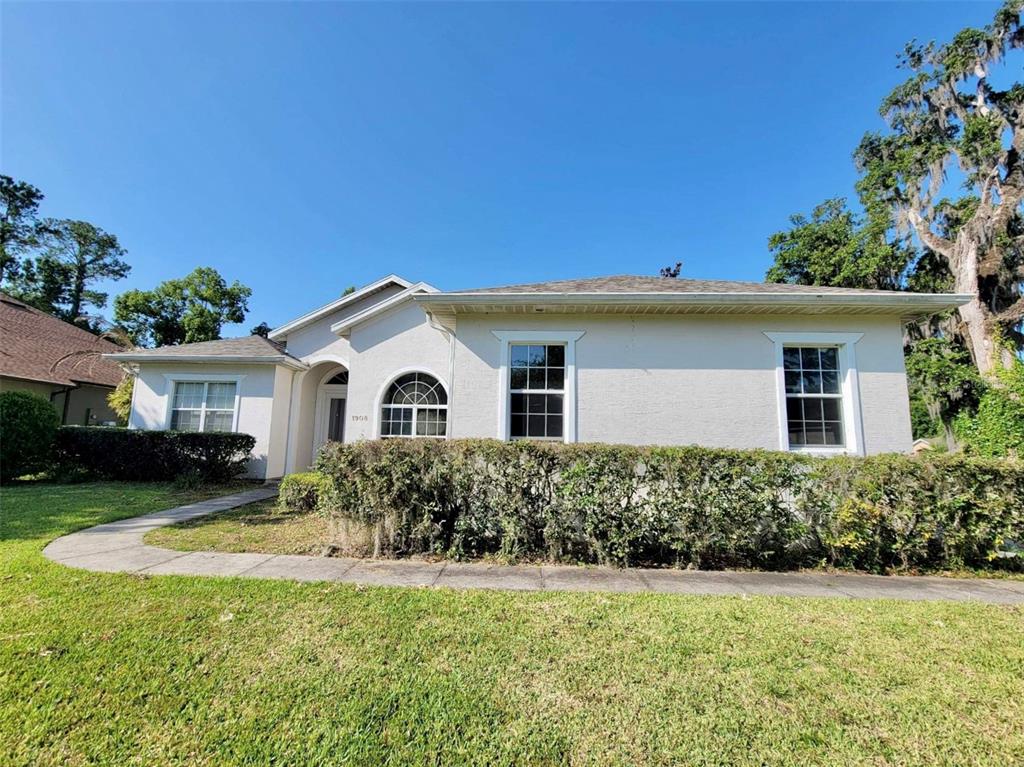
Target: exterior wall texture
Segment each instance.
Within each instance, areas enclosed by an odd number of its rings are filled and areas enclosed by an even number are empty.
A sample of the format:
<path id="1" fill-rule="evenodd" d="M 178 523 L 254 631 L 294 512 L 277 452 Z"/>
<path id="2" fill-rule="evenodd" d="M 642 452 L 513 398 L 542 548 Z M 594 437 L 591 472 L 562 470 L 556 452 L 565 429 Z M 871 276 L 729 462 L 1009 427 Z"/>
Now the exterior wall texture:
<path id="1" fill-rule="evenodd" d="M 575 315 L 535 317 L 512 315 L 459 316 L 457 331 L 455 391 L 456 401 L 451 434 L 456 437 L 504 437 L 498 414 L 501 343 L 491 331 L 546 330 L 585 331 L 576 344 L 578 441 L 779 449 L 774 343 L 763 334 L 772 331 L 845 332 L 864 333 L 856 348 L 866 453 L 908 451 L 912 443 L 900 324 L 896 318 L 792 316 L 677 315 L 648 317 Z"/>
<path id="2" fill-rule="evenodd" d="M 209 376 L 237 376 L 241 379 L 238 384 L 237 432 L 251 435 L 257 439 L 248 471 L 250 477 L 274 477 L 269 471 L 283 464 L 283 459 L 271 454 L 272 441 L 277 451 L 282 440 L 280 426 L 272 433 L 272 424 L 275 408 L 275 391 L 279 383 L 283 385 L 283 379 L 279 379 L 274 365 L 230 365 L 214 364 L 151 363 L 141 365 L 135 385 L 132 414 L 128 428 L 156 430 L 169 428 L 170 419 L 170 399 L 173 394 L 173 380 L 175 376 L 195 376 L 199 379 Z M 288 405 L 286 397 L 281 404 Z"/>
<path id="3" fill-rule="evenodd" d="M 117 417 L 105 400 L 112 389 L 100 386 L 83 384 L 71 389 L 64 423 L 70 425 L 106 425 L 116 421 Z M 48 399 L 62 417 L 65 416 L 65 397 L 68 396 L 66 387 L 56 384 L 3 377 L 0 381 L 0 391 L 25 391 Z"/>

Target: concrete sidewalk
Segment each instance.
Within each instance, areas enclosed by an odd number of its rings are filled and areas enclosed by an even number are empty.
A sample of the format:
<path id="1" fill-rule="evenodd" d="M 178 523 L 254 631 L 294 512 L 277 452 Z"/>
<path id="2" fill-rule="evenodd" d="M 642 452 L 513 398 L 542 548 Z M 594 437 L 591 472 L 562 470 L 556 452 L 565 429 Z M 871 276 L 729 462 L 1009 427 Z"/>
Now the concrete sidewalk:
<path id="1" fill-rule="evenodd" d="M 49 559 L 72 567 L 96 571 L 186 575 L 235 576 L 303 581 L 332 581 L 379 586 L 420 586 L 487 589 L 634 592 L 651 592 L 696 595 L 757 595 L 801 597 L 876 598 L 971 601 L 1005 604 L 1024 604 L 1024 581 L 977 579 L 791 573 L 690 571 L 653 569 L 623 569 L 558 566 L 502 565 L 445 562 L 389 561 L 266 554 L 173 551 L 143 544 L 143 536 L 151 530 L 276 496 L 276 487 L 267 486 L 144 516 L 96 526 L 52 541 L 43 552 Z"/>

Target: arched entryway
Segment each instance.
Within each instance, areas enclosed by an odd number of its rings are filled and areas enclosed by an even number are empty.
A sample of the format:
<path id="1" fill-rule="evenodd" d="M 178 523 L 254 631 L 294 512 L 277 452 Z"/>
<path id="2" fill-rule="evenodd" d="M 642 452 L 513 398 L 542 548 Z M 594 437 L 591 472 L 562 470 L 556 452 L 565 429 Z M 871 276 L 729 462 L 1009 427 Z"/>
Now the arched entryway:
<path id="1" fill-rule="evenodd" d="M 349 372 L 342 366 L 335 366 L 321 376 L 317 388 L 314 412 L 313 444 L 312 448 L 314 456 L 321 446 L 329 441 L 344 442 L 345 418 Z"/>

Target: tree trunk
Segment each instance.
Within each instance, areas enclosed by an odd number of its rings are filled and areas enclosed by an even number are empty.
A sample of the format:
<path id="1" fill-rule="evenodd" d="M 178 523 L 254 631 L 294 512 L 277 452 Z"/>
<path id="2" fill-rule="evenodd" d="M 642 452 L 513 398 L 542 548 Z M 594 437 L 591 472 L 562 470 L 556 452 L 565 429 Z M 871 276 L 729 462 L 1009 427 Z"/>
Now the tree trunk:
<path id="1" fill-rule="evenodd" d="M 971 227 L 965 226 L 957 237 L 949 264 L 954 277 L 954 292 L 972 295 L 972 299 L 965 305 L 958 308 L 963 330 L 962 334 L 977 368 L 983 376 L 989 376 L 997 365 L 1001 365 L 1001 356 L 998 351 L 993 314 L 981 300 L 978 280 L 979 254 L 978 235 L 970 231 Z"/>

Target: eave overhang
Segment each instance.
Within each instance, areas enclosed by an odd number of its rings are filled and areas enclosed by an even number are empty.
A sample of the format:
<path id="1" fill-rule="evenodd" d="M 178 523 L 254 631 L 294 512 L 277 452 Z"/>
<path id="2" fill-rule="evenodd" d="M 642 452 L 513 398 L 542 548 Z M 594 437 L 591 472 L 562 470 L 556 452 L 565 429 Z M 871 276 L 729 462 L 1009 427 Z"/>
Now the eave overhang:
<path id="1" fill-rule="evenodd" d="M 971 300 L 968 294 L 865 293 L 861 294 L 829 293 L 664 293 L 443 293 L 416 295 L 412 298 L 429 313 L 443 315 L 491 313 L 530 313 L 659 314 L 868 314 L 897 316 L 910 319 L 953 309 Z"/>
<path id="2" fill-rule="evenodd" d="M 305 370 L 309 367 L 299 360 L 288 355 L 260 356 L 206 355 L 186 355 L 134 354 L 129 352 L 123 353 L 104 354 L 103 357 L 119 362 L 130 363 L 176 363 L 180 364 L 211 363 L 221 364 L 268 365 L 284 366 L 294 370 Z"/>

